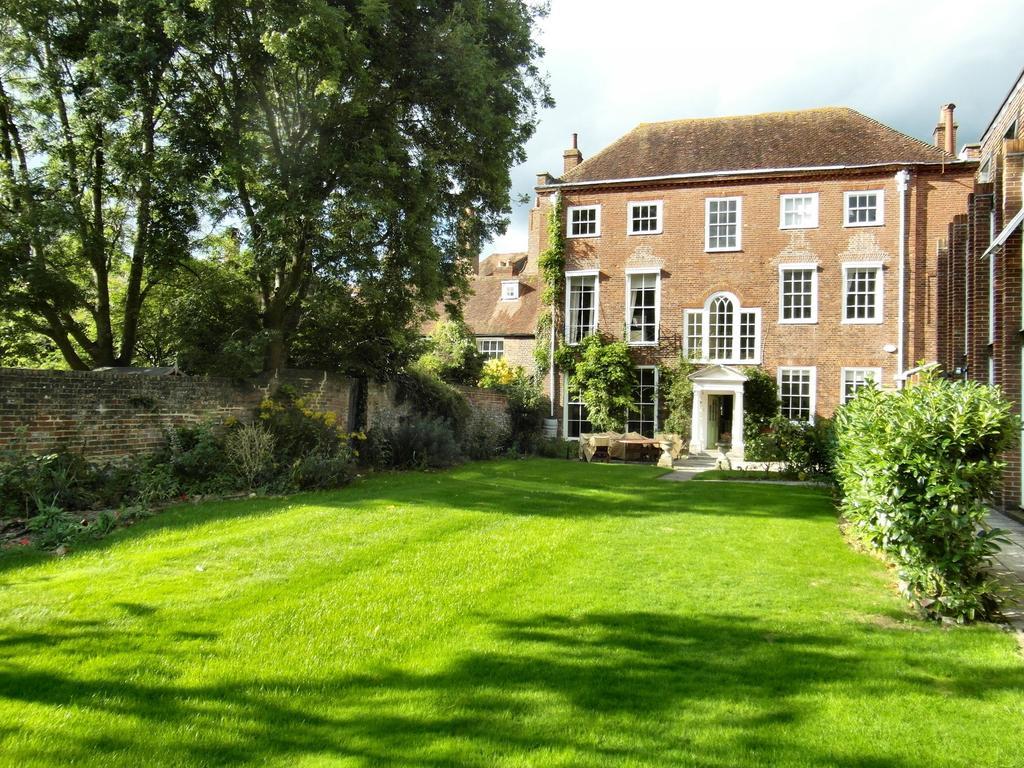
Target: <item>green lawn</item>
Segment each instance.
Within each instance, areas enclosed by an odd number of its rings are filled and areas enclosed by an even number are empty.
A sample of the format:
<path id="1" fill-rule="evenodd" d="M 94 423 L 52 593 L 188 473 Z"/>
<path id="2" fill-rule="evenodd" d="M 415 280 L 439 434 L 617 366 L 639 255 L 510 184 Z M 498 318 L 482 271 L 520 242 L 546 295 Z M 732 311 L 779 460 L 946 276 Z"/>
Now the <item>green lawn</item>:
<path id="1" fill-rule="evenodd" d="M 812 488 L 748 484 L 659 482 L 654 468 L 539 460 L 473 464 L 447 473 L 377 476 L 338 492 L 179 507 L 61 560 L 10 556 L 0 562 L 0 765 L 55 765 L 504 766 L 1019 766 L 1024 764 L 1024 664 L 1012 637 L 992 625 L 949 630 L 919 622 L 907 613 L 881 563 L 844 545 L 826 492 Z"/>

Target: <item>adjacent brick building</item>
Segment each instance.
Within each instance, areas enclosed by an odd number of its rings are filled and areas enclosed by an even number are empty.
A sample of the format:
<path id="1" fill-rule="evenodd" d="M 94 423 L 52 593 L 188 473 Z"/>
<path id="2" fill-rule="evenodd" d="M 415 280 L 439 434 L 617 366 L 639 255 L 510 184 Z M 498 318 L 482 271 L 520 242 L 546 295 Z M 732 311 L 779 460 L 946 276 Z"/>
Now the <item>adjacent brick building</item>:
<path id="1" fill-rule="evenodd" d="M 540 305 L 541 288 L 536 255 L 531 258 L 525 253 L 491 254 L 479 262 L 476 273 L 471 282 L 470 293 L 462 307 L 464 321 L 477 340 L 478 350 L 488 358 L 504 358 L 514 365 L 520 366 L 532 376 L 536 369 L 534 359 L 535 337 Z M 428 335 L 436 323 L 431 321 L 424 325 L 423 332 Z"/>
<path id="2" fill-rule="evenodd" d="M 1022 255 L 1022 185 L 1024 181 L 1024 140 L 1020 139 L 1024 112 L 1024 74 L 1023 70 L 990 122 L 979 144 L 969 145 L 961 155 L 978 160 L 976 182 L 962 214 L 954 218 L 947 233 L 948 246 L 940 252 L 940 269 L 943 276 L 940 294 L 940 364 L 951 374 L 1001 387 L 1020 415 L 1022 396 L 1022 331 L 1024 324 L 1021 301 Z M 1022 505 L 1021 456 L 1024 444 L 1006 455 L 1007 466 L 999 500 L 1002 507 L 1017 507 Z"/>
<path id="3" fill-rule="evenodd" d="M 784 414 L 799 420 L 829 415 L 855 389 L 870 381 L 893 388 L 916 363 L 939 358 L 939 253 L 956 215 L 966 208 L 978 162 L 954 155 L 955 129 L 949 104 L 935 133 L 936 146 L 918 141 L 850 109 L 828 108 L 747 116 L 642 124 L 587 161 L 575 145 L 565 151 L 562 177 L 539 176 L 531 222 L 529 258 L 545 247 L 545 220 L 557 194 L 563 198 L 567 239 L 566 300 L 559 317 L 559 334 L 569 345 L 594 331 L 629 342 L 640 374 L 628 428 L 652 435 L 660 423 L 659 370 L 684 352 L 707 366 L 695 376 L 693 450 L 707 450 L 718 442 L 730 442 L 733 454 L 742 455 L 742 367 L 758 365 L 779 379 Z M 563 435 L 571 438 L 588 429 L 585 410 L 556 373 L 555 397 Z"/>

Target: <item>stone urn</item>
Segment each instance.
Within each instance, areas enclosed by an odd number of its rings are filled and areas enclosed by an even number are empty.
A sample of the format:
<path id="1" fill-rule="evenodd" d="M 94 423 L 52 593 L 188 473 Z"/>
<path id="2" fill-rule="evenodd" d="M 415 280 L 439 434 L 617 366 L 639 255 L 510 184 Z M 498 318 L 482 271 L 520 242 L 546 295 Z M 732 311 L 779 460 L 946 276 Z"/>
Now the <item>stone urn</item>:
<path id="1" fill-rule="evenodd" d="M 662 452 L 657 464 L 657 466 L 667 468 L 673 468 L 673 459 L 671 453 L 672 446 L 673 444 L 671 440 L 660 440 L 660 447 Z"/>

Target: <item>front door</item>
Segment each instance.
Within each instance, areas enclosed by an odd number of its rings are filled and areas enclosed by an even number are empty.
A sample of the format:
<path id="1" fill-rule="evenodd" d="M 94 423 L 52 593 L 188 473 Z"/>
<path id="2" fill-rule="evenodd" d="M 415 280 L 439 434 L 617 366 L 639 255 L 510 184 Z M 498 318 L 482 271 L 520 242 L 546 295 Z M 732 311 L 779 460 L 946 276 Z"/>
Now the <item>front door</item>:
<path id="1" fill-rule="evenodd" d="M 734 397 L 730 395 L 707 395 L 707 442 L 706 449 L 711 450 L 716 449 L 718 445 L 723 443 L 730 447 L 732 443 L 732 435 L 730 434 Z"/>
<path id="2" fill-rule="evenodd" d="M 721 408 L 720 403 L 721 396 L 717 395 L 707 395 L 707 442 L 706 449 L 711 450 L 715 449 L 718 441 L 720 418 L 720 412 Z"/>

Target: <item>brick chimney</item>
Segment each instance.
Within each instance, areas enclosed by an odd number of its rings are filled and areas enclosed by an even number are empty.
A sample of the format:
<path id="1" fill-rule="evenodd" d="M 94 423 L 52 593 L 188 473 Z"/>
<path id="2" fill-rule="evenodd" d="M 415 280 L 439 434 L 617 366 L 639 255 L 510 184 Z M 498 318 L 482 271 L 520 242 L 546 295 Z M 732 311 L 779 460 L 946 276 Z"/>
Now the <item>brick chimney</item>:
<path id="1" fill-rule="evenodd" d="M 571 148 L 563 151 L 563 173 L 566 173 L 576 167 L 582 162 L 583 158 L 582 154 L 577 145 L 577 133 L 572 133 Z"/>
<path id="2" fill-rule="evenodd" d="M 945 105 L 940 109 L 939 120 L 934 130 L 933 135 L 934 145 L 948 154 L 953 155 L 956 153 L 956 138 L 957 126 L 954 122 L 953 116 L 955 108 L 955 104 L 950 103 Z"/>

